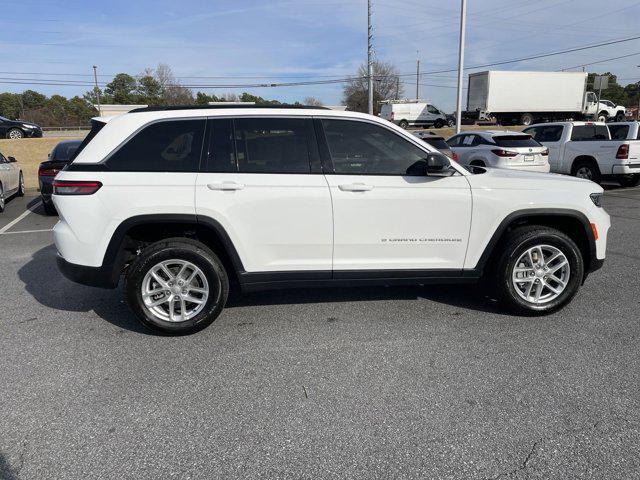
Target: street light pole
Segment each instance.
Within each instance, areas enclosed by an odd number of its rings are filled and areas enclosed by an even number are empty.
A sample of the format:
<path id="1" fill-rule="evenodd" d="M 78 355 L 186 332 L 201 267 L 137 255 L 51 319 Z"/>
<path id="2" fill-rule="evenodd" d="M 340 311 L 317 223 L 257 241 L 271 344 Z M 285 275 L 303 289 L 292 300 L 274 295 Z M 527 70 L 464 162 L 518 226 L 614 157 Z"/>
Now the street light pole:
<path id="1" fill-rule="evenodd" d="M 456 133 L 459 133 L 461 129 L 462 93 L 463 76 L 464 64 L 465 31 L 466 15 L 466 0 L 461 0 L 460 29 L 459 45 L 458 68 L 457 91 L 456 122 Z"/>
<path id="2" fill-rule="evenodd" d="M 372 115 L 373 113 L 373 58 L 372 35 L 372 0 L 368 0 L 367 6 L 368 6 L 367 14 L 368 18 L 368 59 L 367 66 L 368 88 L 368 113 Z"/>
<path id="3" fill-rule="evenodd" d="M 95 65 L 93 66 L 94 76 L 95 91 L 97 102 L 98 110 L 98 114 L 101 115 L 100 97 L 98 84 L 97 77 L 97 66 Z"/>

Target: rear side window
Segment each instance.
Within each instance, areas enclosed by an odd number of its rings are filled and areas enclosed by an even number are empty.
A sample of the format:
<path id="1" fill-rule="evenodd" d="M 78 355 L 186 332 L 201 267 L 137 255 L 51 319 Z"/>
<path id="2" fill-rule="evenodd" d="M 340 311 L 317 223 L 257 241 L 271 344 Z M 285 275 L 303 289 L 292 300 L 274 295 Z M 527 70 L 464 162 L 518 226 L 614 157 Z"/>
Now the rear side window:
<path id="1" fill-rule="evenodd" d="M 235 139 L 238 169 L 239 173 L 297 173 L 301 174 L 310 173 L 310 143 L 312 124 L 311 119 L 297 118 L 240 118 L 235 120 Z"/>
<path id="2" fill-rule="evenodd" d="M 494 136 L 493 139 L 496 145 L 501 147 L 510 148 L 535 147 L 540 147 L 541 145 L 537 142 L 529 135 L 513 135 L 511 136 Z"/>
<path id="3" fill-rule="evenodd" d="M 109 169 L 120 171 L 180 172 L 197 172 L 201 155 L 205 125 L 205 119 L 196 120 L 179 120 L 158 122 L 145 127 L 112 155 L 106 162 Z"/>
<path id="4" fill-rule="evenodd" d="M 609 138 L 609 134 L 608 127 L 604 125 L 583 125 L 581 126 L 574 126 L 572 131 L 571 140 L 574 141 L 583 141 L 606 140 Z"/>
<path id="5" fill-rule="evenodd" d="M 629 125 L 609 125 L 610 134 L 612 139 L 621 140 L 625 140 L 629 132 Z"/>

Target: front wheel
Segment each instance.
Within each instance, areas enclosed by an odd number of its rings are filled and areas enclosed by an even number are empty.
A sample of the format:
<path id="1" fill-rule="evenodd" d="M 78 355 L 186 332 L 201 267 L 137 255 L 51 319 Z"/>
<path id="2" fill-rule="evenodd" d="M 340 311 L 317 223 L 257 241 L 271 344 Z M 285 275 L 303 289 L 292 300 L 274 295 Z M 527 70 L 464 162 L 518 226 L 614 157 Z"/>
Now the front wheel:
<path id="1" fill-rule="evenodd" d="M 584 276 L 584 263 L 580 250 L 573 240 L 563 233 L 555 229 L 541 226 L 529 226 L 513 230 L 506 239 L 496 271 L 498 294 L 502 301 L 511 309 L 519 313 L 550 313 L 564 306 L 571 300 L 578 290 Z"/>
<path id="2" fill-rule="evenodd" d="M 615 118 L 615 121 L 618 122 L 622 122 L 626 120 L 626 117 L 624 113 L 619 111 Z"/>
<path id="3" fill-rule="evenodd" d="M 402 128 L 405 129 L 407 129 L 409 125 L 409 124 L 407 120 L 401 120 L 398 125 Z"/>
<path id="4" fill-rule="evenodd" d="M 21 129 L 15 128 L 11 128 L 7 133 L 7 138 L 12 139 L 19 139 L 23 138 L 24 134 Z"/>
<path id="5" fill-rule="evenodd" d="M 129 268 L 125 281 L 125 296 L 127 302 L 143 325 L 160 332 L 175 335 L 193 333 L 207 327 L 220 315 L 227 301 L 229 289 L 229 280 L 223 265 L 217 256 L 202 243 L 184 238 L 175 238 L 159 241 L 146 248 Z"/>

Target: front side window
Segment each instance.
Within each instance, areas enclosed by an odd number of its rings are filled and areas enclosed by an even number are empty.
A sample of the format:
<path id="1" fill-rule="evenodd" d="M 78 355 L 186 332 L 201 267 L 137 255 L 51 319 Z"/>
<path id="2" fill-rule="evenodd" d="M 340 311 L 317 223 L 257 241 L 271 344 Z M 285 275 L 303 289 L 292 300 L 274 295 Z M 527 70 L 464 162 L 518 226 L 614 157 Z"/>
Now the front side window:
<path id="1" fill-rule="evenodd" d="M 385 128 L 365 122 L 346 120 L 332 120 L 326 119 L 322 122 L 335 174 L 374 175 L 410 175 L 416 164 L 424 161 L 428 153 L 398 135 Z"/>
<path id="2" fill-rule="evenodd" d="M 201 155 L 205 126 L 205 119 L 185 120 L 163 121 L 146 126 L 110 157 L 106 162 L 109 169 L 120 171 L 180 172 L 197 172 Z"/>
<path id="3" fill-rule="evenodd" d="M 438 109 L 431 105 L 428 105 L 427 107 L 427 111 L 430 113 L 434 114 L 438 114 L 440 113 Z"/>
<path id="4" fill-rule="evenodd" d="M 235 120 L 235 139 L 238 169 L 239 173 L 297 173 L 301 174 L 310 173 L 310 132 L 313 127 L 311 120 L 302 118 L 241 118 Z"/>

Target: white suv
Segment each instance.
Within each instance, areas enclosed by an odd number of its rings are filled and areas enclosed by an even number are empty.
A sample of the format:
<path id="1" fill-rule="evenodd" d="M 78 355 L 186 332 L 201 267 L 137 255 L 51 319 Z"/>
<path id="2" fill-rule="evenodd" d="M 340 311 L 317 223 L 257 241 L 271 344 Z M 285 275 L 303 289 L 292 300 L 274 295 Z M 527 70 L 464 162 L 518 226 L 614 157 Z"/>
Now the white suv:
<path id="1" fill-rule="evenodd" d="M 548 149 L 533 139 L 530 135 L 519 132 L 505 131 L 475 131 L 471 132 L 464 132 L 453 136 L 447 140 L 453 154 L 454 160 L 465 166 L 472 166 L 502 168 L 514 169 L 548 173 L 550 169 L 548 158 Z"/>
<path id="2" fill-rule="evenodd" d="M 106 122 L 98 118 L 74 161 L 55 177 L 53 200 L 61 218 L 54 231 L 60 269 L 70 279 L 93 286 L 116 288 L 123 273 L 125 297 L 143 324 L 170 333 L 188 333 L 209 325 L 223 310 L 231 284 L 246 290 L 286 287 L 349 286 L 379 284 L 474 283 L 485 278 L 509 307 L 521 312 L 551 312 L 571 300 L 588 273 L 603 265 L 610 216 L 600 206 L 603 188 L 591 182 L 575 178 L 490 169 L 473 174 L 392 123 L 365 114 L 306 108 L 242 108 L 144 108 Z"/>

